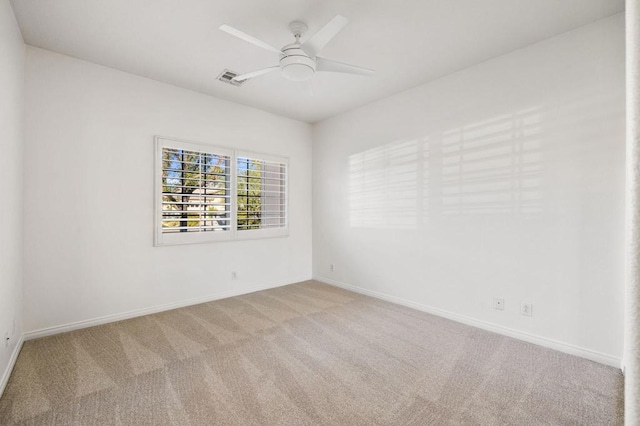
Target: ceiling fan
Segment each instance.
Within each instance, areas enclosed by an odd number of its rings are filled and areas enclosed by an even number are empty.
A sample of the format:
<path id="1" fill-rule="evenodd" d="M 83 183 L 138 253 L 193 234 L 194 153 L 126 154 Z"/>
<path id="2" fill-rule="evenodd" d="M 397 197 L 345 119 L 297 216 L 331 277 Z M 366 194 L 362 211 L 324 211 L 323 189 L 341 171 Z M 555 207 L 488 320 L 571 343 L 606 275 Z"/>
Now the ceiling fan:
<path id="1" fill-rule="evenodd" d="M 347 18 L 337 15 L 303 44 L 299 41 L 308 28 L 304 22 L 294 21 L 288 25 L 295 38 L 295 42 L 284 46 L 280 49 L 228 25 L 223 25 L 218 28 L 223 31 L 250 43 L 279 55 L 279 64 L 266 68 L 236 76 L 232 80 L 238 82 L 269 73 L 279 69 L 286 78 L 293 81 L 303 81 L 309 79 L 318 71 L 323 71 L 373 76 L 374 71 L 369 69 L 343 63 L 317 56 L 328 42 L 341 31 L 348 22 Z"/>

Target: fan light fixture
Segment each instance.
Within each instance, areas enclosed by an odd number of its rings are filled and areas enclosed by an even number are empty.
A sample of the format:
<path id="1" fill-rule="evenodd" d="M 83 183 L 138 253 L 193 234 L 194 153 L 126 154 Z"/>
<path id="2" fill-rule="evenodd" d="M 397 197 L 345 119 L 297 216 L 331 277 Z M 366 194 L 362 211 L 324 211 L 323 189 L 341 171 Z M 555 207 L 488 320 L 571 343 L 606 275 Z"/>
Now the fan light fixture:
<path id="1" fill-rule="evenodd" d="M 313 76 L 316 69 L 316 62 L 306 54 L 299 43 L 294 43 L 283 48 L 281 58 L 279 63 L 283 75 L 288 79 L 294 81 L 302 81 L 307 80 Z"/>
<path id="2" fill-rule="evenodd" d="M 283 64 L 283 61 L 281 61 L 281 65 L 282 73 L 286 78 L 292 81 L 302 81 L 310 79 L 314 75 L 315 71 L 312 67 L 304 64 L 295 62 L 293 63 Z"/>

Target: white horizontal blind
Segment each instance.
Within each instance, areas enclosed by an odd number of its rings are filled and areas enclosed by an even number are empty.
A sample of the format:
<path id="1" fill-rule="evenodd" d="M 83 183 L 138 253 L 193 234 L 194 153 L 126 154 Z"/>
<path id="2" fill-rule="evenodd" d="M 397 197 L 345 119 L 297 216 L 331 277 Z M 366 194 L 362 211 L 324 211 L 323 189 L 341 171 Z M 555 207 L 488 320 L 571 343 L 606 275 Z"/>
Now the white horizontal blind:
<path id="1" fill-rule="evenodd" d="M 280 161 L 270 161 L 262 159 L 238 156 L 236 162 L 237 184 L 237 231 L 262 229 L 287 228 L 287 187 L 287 163 Z"/>
<path id="2" fill-rule="evenodd" d="M 162 146 L 162 201 L 161 228 L 163 233 L 222 232 L 231 230 L 231 158 L 227 155 Z"/>

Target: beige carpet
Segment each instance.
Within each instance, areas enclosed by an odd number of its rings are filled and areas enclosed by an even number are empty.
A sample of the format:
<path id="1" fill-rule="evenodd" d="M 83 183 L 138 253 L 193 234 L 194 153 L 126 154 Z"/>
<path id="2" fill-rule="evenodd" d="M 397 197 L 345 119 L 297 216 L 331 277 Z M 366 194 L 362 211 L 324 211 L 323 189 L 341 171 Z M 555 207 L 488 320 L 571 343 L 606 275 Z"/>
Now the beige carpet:
<path id="1" fill-rule="evenodd" d="M 417 311 L 314 282 L 306 282 L 26 342 L 0 404 L 1 424 L 50 425 L 226 425 L 403 425 L 492 424 L 531 425 L 538 424 L 597 425 L 622 424 L 622 376 L 616 369 L 473 328 Z"/>

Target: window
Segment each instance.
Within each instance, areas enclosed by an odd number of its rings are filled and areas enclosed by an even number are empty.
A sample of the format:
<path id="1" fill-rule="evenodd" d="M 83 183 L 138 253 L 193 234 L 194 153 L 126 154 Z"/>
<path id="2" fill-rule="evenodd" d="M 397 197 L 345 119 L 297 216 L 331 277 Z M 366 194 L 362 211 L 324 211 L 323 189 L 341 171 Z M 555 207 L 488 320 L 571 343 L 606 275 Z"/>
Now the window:
<path id="1" fill-rule="evenodd" d="M 182 244 L 203 242 L 283 236 L 288 234 L 287 209 L 287 159 L 251 153 L 239 153 L 233 150 L 156 137 L 156 245 Z"/>
<path id="2" fill-rule="evenodd" d="M 237 157 L 237 231 L 264 229 L 274 229 L 286 227 L 286 163 L 253 158 L 244 155 Z"/>

